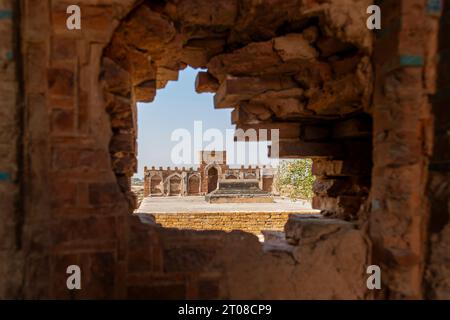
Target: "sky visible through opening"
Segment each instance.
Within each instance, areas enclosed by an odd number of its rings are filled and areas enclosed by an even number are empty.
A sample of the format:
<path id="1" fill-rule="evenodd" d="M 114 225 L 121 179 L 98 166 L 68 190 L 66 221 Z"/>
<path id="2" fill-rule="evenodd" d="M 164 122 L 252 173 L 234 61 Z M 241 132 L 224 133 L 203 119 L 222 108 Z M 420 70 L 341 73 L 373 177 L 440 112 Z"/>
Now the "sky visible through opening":
<path id="1" fill-rule="evenodd" d="M 165 88 L 158 90 L 155 100 L 151 103 L 138 103 L 138 172 L 134 177 L 143 178 L 144 166 L 151 167 L 197 167 L 197 150 L 193 149 L 195 144 L 198 149 L 219 151 L 226 150 L 229 155 L 234 153 L 226 142 L 226 130 L 234 130 L 235 126 L 231 124 L 231 109 L 214 109 L 213 94 L 207 93 L 197 94 L 194 87 L 197 71 L 189 67 L 179 73 L 179 80 L 169 82 Z M 231 167 L 238 167 L 242 165 L 260 165 L 269 164 L 276 165 L 276 161 L 270 161 L 267 157 L 267 142 L 239 142 L 233 144 L 235 159 L 227 159 Z M 175 140 L 172 136 L 174 132 L 180 132 L 179 128 L 184 130 L 180 131 L 191 135 L 191 161 L 187 163 L 174 163 L 172 155 L 174 149 L 182 140 Z M 223 134 L 222 148 L 216 143 L 211 147 L 211 141 L 206 141 L 208 129 L 217 129 Z M 202 130 L 199 130 L 199 122 L 197 122 L 197 132 L 204 136 L 200 141 L 200 145 L 194 141 L 194 125 L 195 121 L 201 121 Z M 245 149 L 245 159 L 236 157 L 238 148 Z M 258 159 L 253 158 L 248 154 L 253 154 L 258 147 Z M 219 132 L 214 130 L 215 134 Z"/>

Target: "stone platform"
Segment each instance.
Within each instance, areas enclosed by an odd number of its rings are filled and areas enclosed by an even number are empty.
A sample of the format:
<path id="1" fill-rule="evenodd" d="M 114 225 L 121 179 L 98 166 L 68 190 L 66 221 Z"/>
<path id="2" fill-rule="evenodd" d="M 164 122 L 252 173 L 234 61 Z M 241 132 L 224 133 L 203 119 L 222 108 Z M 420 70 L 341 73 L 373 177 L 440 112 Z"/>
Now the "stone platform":
<path id="1" fill-rule="evenodd" d="M 259 188 L 259 180 L 245 180 L 231 179 L 229 180 L 223 180 L 218 182 L 218 188 L 205 196 L 205 200 L 211 203 L 273 203 L 273 196 L 268 192 L 264 191 Z"/>

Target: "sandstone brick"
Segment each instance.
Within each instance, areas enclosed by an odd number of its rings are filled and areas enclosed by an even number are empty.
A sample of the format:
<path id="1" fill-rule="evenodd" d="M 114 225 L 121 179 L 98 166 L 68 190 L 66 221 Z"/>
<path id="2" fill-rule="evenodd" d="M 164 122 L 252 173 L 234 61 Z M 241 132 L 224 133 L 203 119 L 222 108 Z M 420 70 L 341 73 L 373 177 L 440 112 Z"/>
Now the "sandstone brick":
<path id="1" fill-rule="evenodd" d="M 363 198 L 356 196 L 341 196 L 341 195 L 335 198 L 331 197 L 321 197 L 317 196 L 313 197 L 312 206 L 314 209 L 318 209 L 323 211 L 326 216 L 330 216 L 341 219 L 345 219 L 352 220 L 356 217 L 359 210 L 363 201 Z"/>
<path id="2" fill-rule="evenodd" d="M 218 55 L 211 59 L 207 66 L 210 73 L 221 82 L 226 80 L 226 76 L 227 74 L 236 76 L 245 75 L 261 74 L 261 70 L 266 70 L 266 72 L 281 64 L 281 60 L 273 49 L 273 41 L 266 41 L 264 42 L 252 43 L 245 47 L 234 51 L 233 53 Z"/>
<path id="3" fill-rule="evenodd" d="M 75 205 L 77 200 L 77 182 L 71 181 L 54 179 L 49 183 L 51 183 L 50 187 L 52 192 L 51 203 L 53 208 L 59 208 L 70 207 Z"/>
<path id="4" fill-rule="evenodd" d="M 199 72 L 196 78 L 195 89 L 197 93 L 211 92 L 215 92 L 217 91 L 219 87 L 219 83 L 218 82 L 212 75 L 207 72 Z"/>
<path id="5" fill-rule="evenodd" d="M 131 299 L 159 299 L 160 297 L 164 297 L 169 300 L 173 299 L 178 300 L 182 299 L 186 299 L 186 288 L 184 283 L 169 283 L 158 285 L 132 285 L 127 288 L 127 296 Z"/>
<path id="6" fill-rule="evenodd" d="M 323 218 L 316 215 L 308 216 L 294 215 L 290 215 L 285 228 L 286 239 L 291 243 L 295 244 L 304 243 L 313 243 L 322 237 L 340 230 L 350 230 L 355 228 L 355 225 L 351 223 L 336 219 Z"/>
<path id="7" fill-rule="evenodd" d="M 47 57 L 47 52 L 45 44 L 39 43 L 34 44 L 29 44 L 26 49 L 27 63 L 26 75 L 25 75 L 28 86 L 28 93 L 42 93 L 46 91 L 47 79 L 46 61 Z"/>
<path id="8" fill-rule="evenodd" d="M 142 83 L 134 87 L 133 88 L 134 96 L 137 101 L 142 102 L 151 102 L 153 101 L 155 96 L 156 96 L 156 86 L 157 82 L 153 80 L 149 80 Z"/>
<path id="9" fill-rule="evenodd" d="M 351 46 L 350 44 L 346 43 L 343 42 L 336 38 L 330 37 L 323 37 L 325 38 L 321 38 L 317 41 L 317 45 L 320 51 L 321 56 L 328 57 L 340 52 L 348 50 Z"/>
<path id="10" fill-rule="evenodd" d="M 218 299 L 220 296 L 220 284 L 218 280 L 200 280 L 198 284 L 198 298 L 201 299 Z"/>
<path id="11" fill-rule="evenodd" d="M 322 126 L 304 125 L 306 126 L 302 126 L 301 138 L 306 141 L 326 141 L 330 139 L 330 130 L 328 127 Z"/>
<path id="12" fill-rule="evenodd" d="M 369 120 L 363 119 L 354 118 L 348 120 L 342 121 L 335 124 L 332 130 L 332 134 L 333 138 L 341 139 L 344 138 L 349 138 L 369 136 L 371 132 L 371 126 Z"/>
<path id="13" fill-rule="evenodd" d="M 312 90 L 306 93 L 309 98 L 307 108 L 319 114 L 349 114 L 354 112 L 361 108 L 361 97 L 363 93 L 363 85 L 360 79 L 355 78 L 352 74 L 341 79 L 325 83 L 323 89 L 319 90 Z"/>
<path id="14" fill-rule="evenodd" d="M 323 62 L 318 61 L 316 62 L 311 62 L 297 69 L 294 77 L 296 81 L 302 85 L 302 87 L 309 88 L 319 87 L 323 86 L 323 83 L 332 79 L 333 77 L 333 72 L 330 64 Z"/>
<path id="15" fill-rule="evenodd" d="M 307 117 L 312 115 L 312 112 L 308 111 L 302 101 L 303 95 L 303 89 L 299 88 L 294 88 L 290 89 L 277 91 L 273 90 L 267 91 L 253 98 L 251 102 L 255 104 L 260 104 L 265 106 L 269 108 L 274 113 L 276 117 L 285 120 L 289 120 L 290 118 Z"/>
<path id="16" fill-rule="evenodd" d="M 31 39 L 39 40 L 43 40 L 47 36 L 50 31 L 50 21 L 48 20 L 49 8 L 49 4 L 38 0 L 29 0 L 25 2 L 24 15 L 26 18 L 25 28 L 26 34 L 26 38 Z M 40 12 L 42 14 L 36 14 L 36 12 Z"/>
<path id="17" fill-rule="evenodd" d="M 177 13 L 179 16 L 180 20 L 189 25 L 201 25 L 226 26 L 232 26 L 238 13 L 238 5 L 236 0 L 227 1 L 221 0 L 216 1 L 209 6 L 204 6 L 202 2 L 198 0 L 188 1 L 185 0 L 180 2 L 177 8 Z"/>
<path id="18" fill-rule="evenodd" d="M 146 81 L 152 80 L 156 80 L 156 69 L 147 55 L 136 51 L 128 52 L 128 56 L 130 67 L 131 80 L 133 85 L 138 85 Z"/>
<path id="19" fill-rule="evenodd" d="M 117 94 L 121 96 L 128 97 L 131 87 L 130 83 L 131 83 L 130 77 L 128 72 L 121 67 L 112 60 L 108 58 L 104 58 L 102 62 L 102 71 L 103 75 L 102 77 L 105 81 L 106 88 L 109 92 Z"/>
<path id="20" fill-rule="evenodd" d="M 316 179 L 313 186 L 313 190 L 315 194 L 322 196 L 326 196 L 333 197 L 351 192 L 353 190 L 352 185 L 352 181 L 349 179 Z"/>
<path id="21" fill-rule="evenodd" d="M 74 298 L 83 299 L 87 299 L 96 297 L 106 299 L 114 297 L 114 273 L 115 261 L 113 252 L 99 252 L 95 253 L 69 254 L 60 254 L 52 256 L 52 270 L 56 281 L 52 285 L 52 294 L 69 299 Z M 77 290 L 73 291 L 67 290 L 66 286 L 61 286 L 60 283 L 65 283 L 67 276 L 66 270 L 69 265 L 79 265 L 82 271 L 83 279 L 82 285 L 86 288 L 90 288 L 90 290 Z"/>
<path id="22" fill-rule="evenodd" d="M 272 130 L 278 130 L 277 137 L 281 139 L 295 139 L 299 137 L 300 129 L 300 124 L 296 123 L 282 123 L 273 122 L 269 123 L 262 123 L 258 124 L 246 125 L 238 124 L 235 129 L 241 129 L 245 131 L 251 129 L 256 130 L 257 136 L 258 141 L 262 141 L 275 139 L 276 136 L 272 137 Z M 236 132 L 235 139 L 238 139 L 239 137 Z"/>

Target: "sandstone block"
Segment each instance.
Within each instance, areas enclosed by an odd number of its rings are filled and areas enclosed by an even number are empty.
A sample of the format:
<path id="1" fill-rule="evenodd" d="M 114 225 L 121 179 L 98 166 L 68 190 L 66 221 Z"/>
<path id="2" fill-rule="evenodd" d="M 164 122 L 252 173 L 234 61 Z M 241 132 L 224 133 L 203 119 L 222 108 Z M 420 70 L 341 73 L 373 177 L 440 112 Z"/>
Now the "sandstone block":
<path id="1" fill-rule="evenodd" d="M 75 76 L 73 70 L 57 68 L 49 68 L 47 77 L 48 77 L 49 94 L 57 96 L 67 96 L 71 97 L 74 96 Z"/>
<path id="2" fill-rule="evenodd" d="M 136 101 L 141 102 L 152 102 L 154 99 L 156 95 L 156 86 L 157 82 L 154 80 L 150 80 L 142 82 L 138 85 L 133 87 L 133 91 Z"/>
<path id="3" fill-rule="evenodd" d="M 138 85 L 142 83 L 147 81 L 156 79 L 156 68 L 152 64 L 148 56 L 140 52 L 134 51 L 127 52 L 127 57 L 129 61 L 130 68 L 131 80 L 133 85 Z"/>
<path id="4" fill-rule="evenodd" d="M 232 26 L 234 23 L 238 13 L 238 7 L 237 0 L 219 0 L 206 4 L 200 0 L 182 0 L 177 3 L 176 11 L 178 18 L 183 24 L 196 26 L 200 25 L 215 26 Z"/>
<path id="5" fill-rule="evenodd" d="M 363 202 L 363 198 L 358 196 L 339 196 L 335 198 L 331 197 L 322 197 L 317 196 L 313 197 L 312 206 L 315 209 L 323 210 L 322 211 L 326 216 L 330 216 L 341 219 L 346 219 L 350 220 L 355 218 Z"/>
<path id="6" fill-rule="evenodd" d="M 288 77 L 272 76 L 270 77 L 244 77 L 240 78 L 232 77 L 227 78 L 221 85 L 214 98 L 214 103 L 216 108 L 230 108 L 235 106 L 242 101 L 248 100 L 257 95 L 270 90 L 282 90 L 296 87 L 295 82 Z"/>
<path id="7" fill-rule="evenodd" d="M 258 105 L 258 104 L 263 105 L 270 109 L 275 115 L 277 118 L 284 119 L 294 118 L 302 116 L 308 116 L 313 114 L 306 109 L 301 99 L 303 95 L 303 89 L 299 88 L 289 88 L 291 89 L 277 91 L 273 90 L 267 91 L 263 93 L 252 98 L 251 103 Z"/>
<path id="8" fill-rule="evenodd" d="M 341 79 L 327 82 L 323 85 L 323 89 L 313 89 L 306 92 L 306 94 L 309 98 L 307 108 L 321 115 L 340 115 L 354 112 L 359 109 L 362 109 L 361 100 L 363 93 L 363 84 L 360 79 L 359 79 L 353 75 L 349 75 Z"/>
<path id="9" fill-rule="evenodd" d="M 119 31 L 122 36 L 121 40 L 133 46 L 149 52 L 154 58 L 160 56 L 163 51 L 162 49 L 164 45 L 168 43 L 174 38 L 176 33 L 174 25 L 167 18 L 145 6 L 142 6 L 133 16 Z"/>
<path id="10" fill-rule="evenodd" d="M 211 92 L 214 93 L 219 89 L 219 84 L 218 82 L 210 73 L 206 72 L 199 72 L 197 75 L 195 85 L 195 89 L 197 93 Z"/>
<path id="11" fill-rule="evenodd" d="M 254 102 L 244 102 L 240 104 L 239 109 L 242 115 L 243 113 L 248 116 L 247 120 L 253 119 L 257 118 L 257 122 L 269 120 L 273 115 L 273 113 L 265 104 Z M 245 117 L 241 117 L 244 118 L 240 120 L 245 120 Z"/>
<path id="12" fill-rule="evenodd" d="M 330 197 L 334 197 L 348 193 L 352 191 L 352 183 L 350 179 L 316 179 L 313 185 L 313 191 L 316 195 Z"/>

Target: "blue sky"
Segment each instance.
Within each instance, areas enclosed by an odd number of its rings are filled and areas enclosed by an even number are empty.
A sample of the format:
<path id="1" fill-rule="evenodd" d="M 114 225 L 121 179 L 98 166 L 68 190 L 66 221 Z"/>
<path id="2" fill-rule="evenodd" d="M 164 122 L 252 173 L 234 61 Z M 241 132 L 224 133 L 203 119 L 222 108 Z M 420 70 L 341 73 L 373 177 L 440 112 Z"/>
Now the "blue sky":
<path id="1" fill-rule="evenodd" d="M 194 90 L 196 73 L 200 71 L 191 68 L 187 68 L 179 73 L 179 81 L 172 81 L 163 89 L 158 90 L 155 100 L 151 103 L 138 103 L 138 172 L 136 176 L 143 178 L 143 166 L 184 167 L 195 166 L 195 159 L 188 164 L 178 164 L 172 162 L 171 154 L 178 141 L 171 141 L 172 133 L 177 129 L 185 129 L 194 136 L 194 121 L 202 121 L 203 133 L 211 128 L 216 128 L 226 137 L 226 130 L 236 128 L 231 123 L 231 109 L 214 109 L 213 100 L 213 94 L 206 93 L 198 94 Z M 207 150 L 215 149 L 219 151 L 217 147 L 206 148 L 209 144 L 206 140 L 200 148 Z M 235 164 L 257 164 L 248 158 Z M 259 142 L 260 152 L 266 154 L 266 146 Z M 246 145 L 247 153 L 251 150 L 247 143 L 239 143 L 241 149 Z M 238 147 L 235 142 L 234 148 Z"/>

